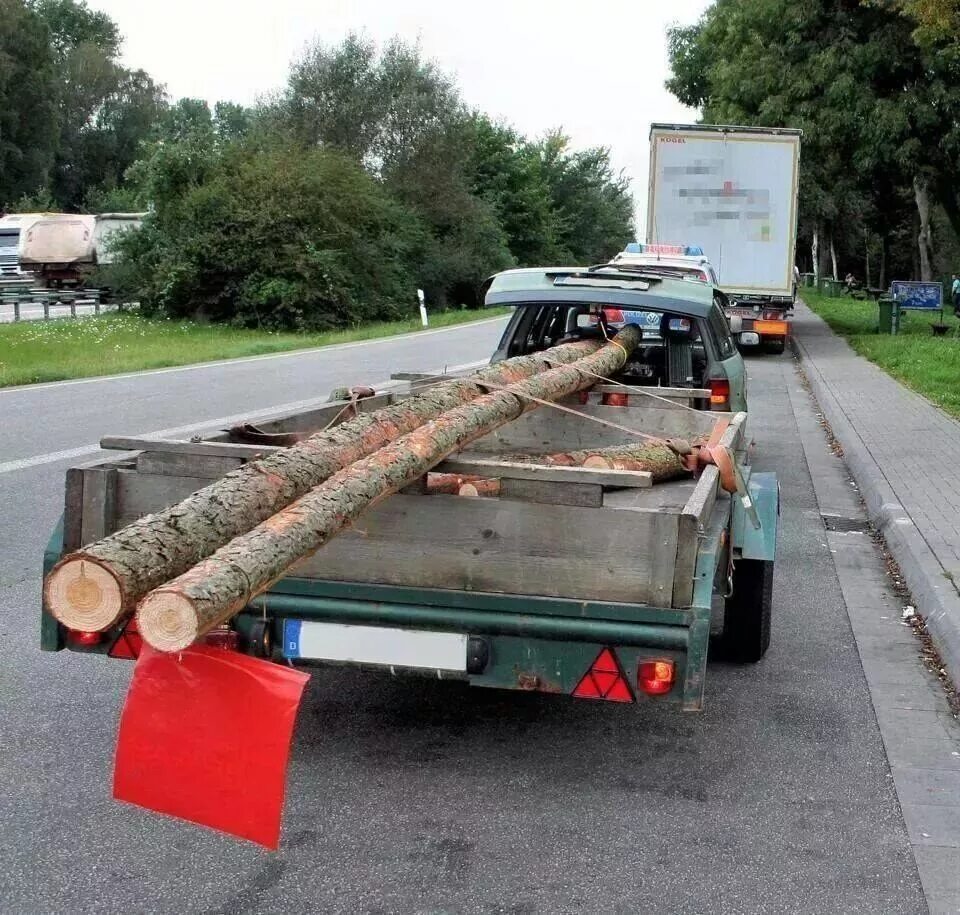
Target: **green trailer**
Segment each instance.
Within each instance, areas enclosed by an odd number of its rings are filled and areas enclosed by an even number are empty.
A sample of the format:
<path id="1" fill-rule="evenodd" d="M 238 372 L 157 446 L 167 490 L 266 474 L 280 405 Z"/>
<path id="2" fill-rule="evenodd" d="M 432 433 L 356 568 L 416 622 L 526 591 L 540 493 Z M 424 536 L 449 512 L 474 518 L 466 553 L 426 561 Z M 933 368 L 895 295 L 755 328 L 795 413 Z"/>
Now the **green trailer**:
<path id="1" fill-rule="evenodd" d="M 746 415 L 695 410 L 709 390 L 657 388 L 658 400 L 634 391 L 611 407 L 600 384 L 587 396 L 567 403 L 583 417 L 543 407 L 498 430 L 435 470 L 498 480 L 497 495 L 474 497 L 433 492 L 424 480 L 372 508 L 358 524 L 299 565 L 214 636 L 217 644 L 290 665 L 337 664 L 464 680 L 475 686 L 537 691 L 625 702 L 666 702 L 687 710 L 701 709 L 711 632 L 729 655 L 744 661 L 759 661 L 769 645 L 772 577 L 779 499 L 775 475 L 752 472 L 747 456 Z M 120 455 L 67 471 L 64 516 L 48 544 L 45 572 L 66 552 L 94 541 L 141 516 L 163 508 L 268 450 L 267 444 L 237 444 L 224 432 L 196 440 L 108 437 L 101 444 Z M 655 484 L 643 473 L 528 465 L 509 458 L 518 454 L 602 447 L 632 440 L 626 429 L 689 439 L 708 436 L 718 420 L 729 421 L 721 441 L 738 460 L 746 498 L 723 491 L 717 466 L 708 465 L 698 477 Z M 103 633 L 69 632 L 43 611 L 41 648 L 135 658 L 140 644 L 134 622 Z M 257 423 L 269 433 L 319 430 L 344 415 L 345 402 L 321 403 Z M 359 402 L 360 409 L 376 409 L 406 394 L 391 391 Z"/>

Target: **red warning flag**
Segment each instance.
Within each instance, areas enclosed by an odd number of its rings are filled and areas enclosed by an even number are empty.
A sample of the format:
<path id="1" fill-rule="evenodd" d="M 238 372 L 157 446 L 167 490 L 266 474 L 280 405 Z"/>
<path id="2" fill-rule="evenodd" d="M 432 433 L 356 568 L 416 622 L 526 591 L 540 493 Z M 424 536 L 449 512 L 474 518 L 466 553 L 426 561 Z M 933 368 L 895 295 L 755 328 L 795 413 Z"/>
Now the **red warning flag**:
<path id="1" fill-rule="evenodd" d="M 144 643 L 137 661 L 121 717 L 115 761 L 113 794 L 115 798 L 229 833 L 274 849 L 278 848 L 288 758 L 295 717 L 309 674 L 234 652 L 198 644 L 178 653 L 157 652 Z"/>
<path id="2" fill-rule="evenodd" d="M 579 698 L 605 699 L 610 701 L 629 702 L 634 701 L 634 696 L 613 651 L 608 648 L 604 648 L 575 688 L 572 695 Z"/>

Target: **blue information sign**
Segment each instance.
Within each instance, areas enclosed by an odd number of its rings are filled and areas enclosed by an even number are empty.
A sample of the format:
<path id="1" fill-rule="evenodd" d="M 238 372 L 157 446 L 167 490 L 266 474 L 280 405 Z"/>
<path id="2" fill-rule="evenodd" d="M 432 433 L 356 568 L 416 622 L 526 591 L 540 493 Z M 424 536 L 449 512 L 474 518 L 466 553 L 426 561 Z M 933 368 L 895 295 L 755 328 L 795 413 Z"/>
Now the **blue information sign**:
<path id="1" fill-rule="evenodd" d="M 891 293 L 894 299 L 898 302 L 901 309 L 938 310 L 943 307 L 943 297 L 942 284 L 937 282 L 927 282 L 893 281 L 891 285 Z"/>

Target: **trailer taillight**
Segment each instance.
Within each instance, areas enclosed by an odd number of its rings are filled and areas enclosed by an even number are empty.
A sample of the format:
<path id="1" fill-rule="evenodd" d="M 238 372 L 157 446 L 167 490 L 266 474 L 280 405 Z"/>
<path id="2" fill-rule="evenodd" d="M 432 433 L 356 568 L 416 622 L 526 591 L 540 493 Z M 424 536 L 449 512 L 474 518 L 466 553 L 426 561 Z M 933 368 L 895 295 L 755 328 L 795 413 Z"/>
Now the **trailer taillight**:
<path id="1" fill-rule="evenodd" d="M 98 631 L 91 632 L 67 629 L 67 638 L 70 643 L 82 647 L 91 647 L 100 643 L 103 637 L 102 633 Z"/>
<path id="2" fill-rule="evenodd" d="M 729 379 L 723 379 L 712 379 L 709 381 L 710 397 L 710 402 L 712 407 L 725 410 L 729 408 L 730 388 Z"/>
<path id="3" fill-rule="evenodd" d="M 670 692 L 675 681 L 675 666 L 673 661 L 663 660 L 655 660 L 651 661 L 642 661 L 638 667 L 637 685 L 640 690 L 649 695 L 662 695 Z"/>

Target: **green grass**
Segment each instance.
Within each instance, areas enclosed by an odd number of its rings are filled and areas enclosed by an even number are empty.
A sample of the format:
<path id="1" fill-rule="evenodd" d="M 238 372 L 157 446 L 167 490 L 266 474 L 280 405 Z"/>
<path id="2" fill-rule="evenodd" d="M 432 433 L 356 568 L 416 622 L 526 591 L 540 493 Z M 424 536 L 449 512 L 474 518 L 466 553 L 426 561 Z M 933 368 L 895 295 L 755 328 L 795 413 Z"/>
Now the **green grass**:
<path id="1" fill-rule="evenodd" d="M 288 333 L 251 330 L 183 321 L 152 320 L 128 313 L 87 318 L 26 322 L 0 325 L 0 387 L 121 373 L 296 350 L 378 338 L 422 330 L 419 317 L 402 321 L 361 325 L 347 330 L 316 333 Z M 477 311 L 450 311 L 430 315 L 430 329 L 481 320 L 508 313 L 508 308 Z"/>
<path id="2" fill-rule="evenodd" d="M 939 312 L 903 311 L 900 332 L 896 337 L 877 333 L 878 307 L 874 301 L 860 302 L 847 297 L 828 298 L 809 289 L 801 289 L 801 298 L 839 334 L 845 337 L 856 352 L 873 362 L 897 379 L 940 406 L 950 414 L 960 418 L 960 322 L 953 316 L 951 307 L 945 310 L 944 322 L 951 326 L 945 337 L 933 337 L 930 324 L 939 321 Z"/>

